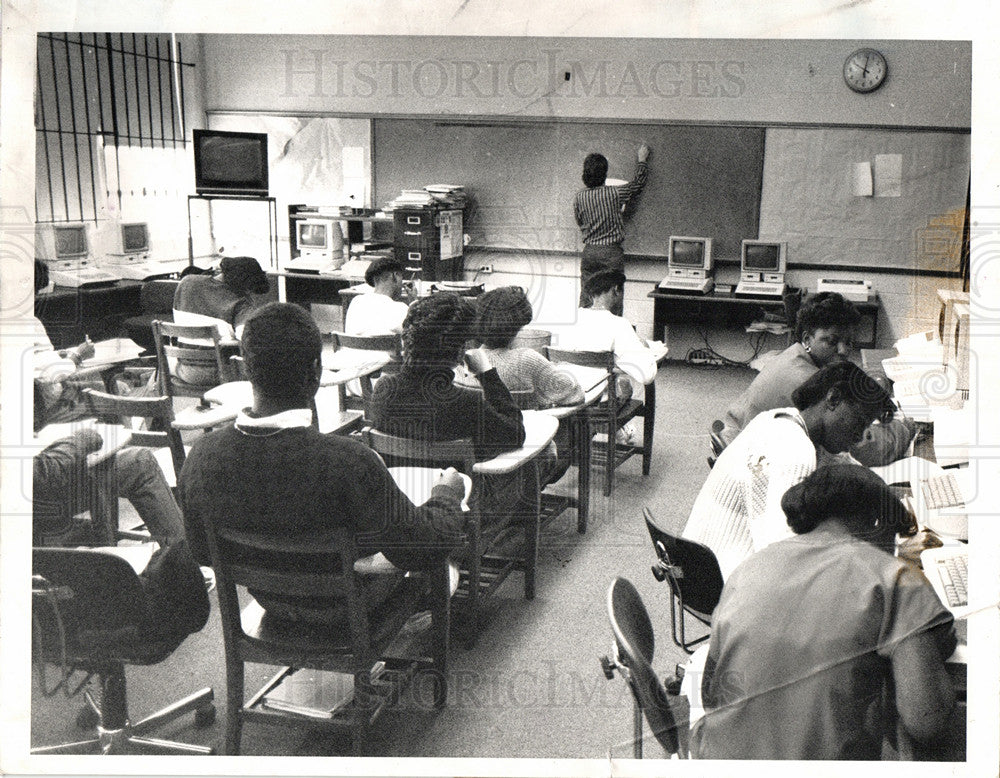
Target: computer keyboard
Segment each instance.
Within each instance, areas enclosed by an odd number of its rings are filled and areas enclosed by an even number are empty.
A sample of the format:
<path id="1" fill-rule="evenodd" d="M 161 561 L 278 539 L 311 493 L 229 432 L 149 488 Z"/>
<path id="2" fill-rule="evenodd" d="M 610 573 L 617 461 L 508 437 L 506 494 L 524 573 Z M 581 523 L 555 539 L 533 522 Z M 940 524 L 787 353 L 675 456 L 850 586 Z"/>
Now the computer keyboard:
<path id="1" fill-rule="evenodd" d="M 670 291 L 690 292 L 706 294 L 712 291 L 714 287 L 714 282 L 710 279 L 688 278 L 680 278 L 668 276 L 659 283 L 659 288 Z"/>
<path id="2" fill-rule="evenodd" d="M 53 269 L 49 271 L 50 280 L 56 285 L 76 288 L 114 284 L 122 279 L 119 275 L 98 268 L 86 267 L 78 269 L 63 271 Z"/>
<path id="3" fill-rule="evenodd" d="M 929 478 L 923 482 L 922 486 L 926 507 L 931 510 L 961 506 L 965 504 L 960 487 L 954 475 L 949 472 L 942 475 Z"/>
<path id="4" fill-rule="evenodd" d="M 785 285 L 765 282 L 756 282 L 740 281 L 735 289 L 734 294 L 738 295 L 755 296 L 772 296 L 780 298 L 784 291 Z"/>
<path id="5" fill-rule="evenodd" d="M 953 556 L 945 557 L 935 560 L 936 573 L 939 577 L 948 601 L 947 606 L 953 608 L 968 605 L 968 588 L 967 566 L 968 556 L 967 552 L 960 552 Z"/>

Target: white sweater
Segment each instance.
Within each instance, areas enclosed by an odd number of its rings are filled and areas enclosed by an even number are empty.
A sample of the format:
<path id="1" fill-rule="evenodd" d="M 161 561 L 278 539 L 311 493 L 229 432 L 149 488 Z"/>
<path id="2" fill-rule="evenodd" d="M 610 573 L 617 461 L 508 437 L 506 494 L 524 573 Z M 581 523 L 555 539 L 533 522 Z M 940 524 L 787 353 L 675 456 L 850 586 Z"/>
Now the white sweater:
<path id="1" fill-rule="evenodd" d="M 817 453 L 800 414 L 795 408 L 783 408 L 763 412 L 756 416 L 720 455 L 696 499 L 682 536 L 706 545 L 716 554 L 724 579 L 745 558 L 769 544 L 793 535 L 780 504 L 784 492 L 815 470 L 817 465 Z"/>

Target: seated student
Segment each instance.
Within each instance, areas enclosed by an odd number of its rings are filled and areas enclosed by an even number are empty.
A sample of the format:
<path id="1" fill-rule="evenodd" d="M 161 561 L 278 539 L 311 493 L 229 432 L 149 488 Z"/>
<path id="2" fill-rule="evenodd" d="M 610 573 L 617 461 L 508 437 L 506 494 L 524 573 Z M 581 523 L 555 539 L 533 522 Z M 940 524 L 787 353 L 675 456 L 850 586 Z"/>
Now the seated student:
<path id="1" fill-rule="evenodd" d="M 34 545 L 88 545 L 92 536 L 92 528 L 77 529 L 73 523 L 73 516 L 89 508 L 95 496 L 106 499 L 112 495 L 101 494 L 107 488 L 103 479 L 93 477 L 86 461 L 87 454 L 101 449 L 102 441 L 100 435 L 92 429 L 78 429 L 70 436 L 52 443 L 33 457 L 32 525 Z M 184 540 L 184 530 L 182 516 L 163 474 L 150 449 L 141 447 L 125 447 L 116 453 L 113 469 L 115 484 L 112 494 L 127 498 L 133 505 L 155 541 L 163 547 Z"/>
<path id="2" fill-rule="evenodd" d="M 544 408 L 573 405 L 583 402 L 584 394 L 576 379 L 550 362 L 533 349 L 522 347 L 516 348 L 511 345 L 519 331 L 531 321 L 533 314 L 532 307 L 525 294 L 519 287 L 510 286 L 491 290 L 477 298 L 477 315 L 476 330 L 484 352 L 509 390 L 530 390 L 533 394 L 532 407 Z"/>
<path id="3" fill-rule="evenodd" d="M 474 335 L 475 308 L 470 301 L 453 293 L 440 292 L 416 301 L 410 308 L 403 326 L 403 364 L 399 372 L 382 376 L 375 387 L 371 404 L 372 421 L 376 429 L 398 436 L 435 441 L 471 438 L 477 460 L 487 460 L 524 445 L 525 433 L 521 413 L 484 352 L 477 349 L 464 352 L 465 345 Z M 483 479 L 484 493 L 472 495 L 479 503 L 485 530 L 499 530 L 523 509 L 520 501 L 532 502 L 533 479 L 526 476 L 524 467 L 511 475 Z M 483 391 L 477 391 L 454 384 L 454 370 L 464 356 L 468 366 L 477 377 Z"/>
<path id="4" fill-rule="evenodd" d="M 746 390 L 730 406 L 723 420 L 725 425 L 720 435 L 728 445 L 759 412 L 788 406 L 793 390 L 822 367 L 833 362 L 846 360 L 852 347 L 855 329 L 861 316 L 851 303 L 838 293 L 819 293 L 798 311 L 796 326 L 798 340 L 765 365 Z M 888 464 L 904 455 L 915 433 L 915 424 L 909 419 L 889 419 L 866 430 L 864 438 L 852 448 L 850 453 L 858 462 L 870 466 Z"/>
<path id="5" fill-rule="evenodd" d="M 531 321 L 533 314 L 531 305 L 522 289 L 513 285 L 488 291 L 477 298 L 477 314 L 476 329 L 483 351 L 507 388 L 512 391 L 525 390 L 532 392 L 530 407 L 541 408 L 575 405 L 584 401 L 584 394 L 575 378 L 559 368 L 533 349 L 524 347 L 514 348 L 512 342 L 520 330 Z M 569 424 L 561 424 L 555 439 L 552 460 L 544 469 L 543 483 L 551 483 L 559 479 L 567 470 L 571 461 L 572 443 Z"/>
<path id="6" fill-rule="evenodd" d="M 691 755 L 707 759 L 814 759 L 879 760 L 887 722 L 895 719 L 887 707 L 894 707 L 905 732 L 914 739 L 927 744 L 944 730 L 954 703 L 954 692 L 943 663 L 956 646 L 952 618 L 917 567 L 892 556 L 896 533 L 910 534 L 915 526 L 901 502 L 877 476 L 859 465 L 824 465 L 785 493 L 780 503 L 794 536 L 771 545 L 746 559 L 728 578 L 715 611 L 702 687 L 705 715 L 692 729 Z"/>
<path id="7" fill-rule="evenodd" d="M 403 320 L 408 310 L 407 304 L 401 301 L 403 267 L 402 263 L 394 258 L 381 257 L 372 261 L 365 273 L 365 283 L 374 288 L 374 292 L 359 295 L 352 300 L 345 315 L 344 332 L 349 335 L 377 335 L 401 332 Z"/>
<path id="8" fill-rule="evenodd" d="M 684 537 L 707 545 L 716 555 L 725 579 L 745 557 L 790 534 L 779 504 L 785 491 L 817 468 L 819 447 L 833 454 L 845 451 L 860 440 L 866 428 L 875 420 L 891 417 L 893 405 L 886 391 L 852 362 L 836 362 L 817 371 L 792 393 L 793 407 L 770 410 L 758 414 L 722 453 L 711 470 L 695 501 L 683 533 Z"/>
<path id="9" fill-rule="evenodd" d="M 587 279 L 585 289 L 592 301 L 590 308 L 578 308 L 575 322 L 555 328 L 554 345 L 561 349 L 576 350 L 610 350 L 614 352 L 616 367 L 638 384 L 645 385 L 654 380 L 657 370 L 656 357 L 636 333 L 634 328 L 628 320 L 611 312 L 622 302 L 624 292 L 625 276 L 621 271 L 609 270 L 596 273 Z M 619 382 L 619 396 L 627 399 L 631 394 L 631 385 L 627 382 Z"/>
<path id="10" fill-rule="evenodd" d="M 179 477 L 180 497 L 190 548 L 201 565 L 211 563 L 203 527 L 207 524 L 281 535 L 319 535 L 329 528 L 353 528 L 361 554 L 383 553 L 392 564 L 404 571 L 424 568 L 443 558 L 462 541 L 463 518 L 459 504 L 465 490 L 457 473 L 447 471 L 435 482 L 431 497 L 423 506 L 415 507 L 396 485 L 380 457 L 358 441 L 333 434 L 322 434 L 312 426 L 310 404 L 320 385 L 322 338 L 307 310 L 293 304 L 271 303 L 254 312 L 246 321 L 241 346 L 253 391 L 253 406 L 239 415 L 233 425 L 204 435 L 194 443 Z M 344 611 L 338 600 L 315 598 L 282 600 L 266 597 L 259 602 L 270 613 L 297 620 L 325 623 L 340 621 Z M 362 578 L 361 593 L 370 609 L 385 601 L 400 583 L 401 574 Z"/>
<path id="11" fill-rule="evenodd" d="M 267 301 L 260 296 L 268 292 L 269 286 L 266 274 L 254 257 L 222 257 L 218 274 L 192 274 L 182 278 L 175 292 L 173 304 L 174 323 L 185 325 L 216 325 L 223 340 L 234 341 L 239 337 L 243 324 L 251 313 Z M 197 385 L 211 386 L 221 381 L 215 368 L 179 362 L 176 375 L 183 381 Z"/>
<path id="12" fill-rule="evenodd" d="M 67 381 L 77 370 L 82 362 L 95 354 L 95 347 L 87 336 L 82 344 L 71 348 L 55 350 L 43 323 L 33 315 L 33 344 L 32 361 L 33 375 L 35 430 L 39 429 L 42 424 L 67 422 L 79 418 L 84 412 L 82 389 L 89 384 L 75 384 Z M 48 267 L 36 258 L 34 265 L 34 288 L 36 294 L 49 285 Z M 91 383 L 95 388 L 104 389 L 103 384 L 99 381 Z"/>

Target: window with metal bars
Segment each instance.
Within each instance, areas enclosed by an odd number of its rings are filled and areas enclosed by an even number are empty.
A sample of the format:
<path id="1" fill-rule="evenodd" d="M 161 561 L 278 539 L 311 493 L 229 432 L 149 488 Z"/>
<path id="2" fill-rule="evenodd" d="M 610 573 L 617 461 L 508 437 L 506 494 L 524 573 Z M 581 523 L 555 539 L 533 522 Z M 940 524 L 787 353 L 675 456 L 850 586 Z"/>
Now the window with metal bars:
<path id="1" fill-rule="evenodd" d="M 117 217 L 127 210 L 129 196 L 146 196 L 152 188 L 186 190 L 186 167 L 175 163 L 185 148 L 184 88 L 185 71 L 195 65 L 183 60 L 180 41 L 170 34 L 106 33 L 44 33 L 38 35 L 35 116 L 36 138 L 36 218 L 38 222 L 93 221 Z"/>

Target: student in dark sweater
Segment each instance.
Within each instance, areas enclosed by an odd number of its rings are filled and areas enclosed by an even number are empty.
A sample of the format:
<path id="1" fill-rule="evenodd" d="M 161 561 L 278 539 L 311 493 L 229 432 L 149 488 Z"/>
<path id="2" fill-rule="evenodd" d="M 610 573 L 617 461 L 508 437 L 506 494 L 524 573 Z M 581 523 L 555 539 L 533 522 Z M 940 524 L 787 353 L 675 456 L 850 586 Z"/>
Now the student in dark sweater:
<path id="1" fill-rule="evenodd" d="M 394 566 L 407 570 L 420 569 L 441 559 L 460 544 L 463 521 L 459 503 L 464 489 L 456 472 L 446 470 L 433 486 L 432 497 L 418 508 L 399 490 L 379 456 L 361 443 L 342 436 L 320 434 L 311 424 L 310 402 L 320 385 L 321 334 L 306 310 L 292 304 L 272 303 L 255 312 L 246 322 L 241 346 L 254 394 L 253 407 L 240 414 L 233 426 L 209 433 L 196 441 L 179 476 L 180 498 L 189 541 L 196 558 L 204 565 L 209 559 L 203 527 L 206 522 L 253 531 L 274 532 L 277 536 L 321 534 L 330 528 L 351 527 L 361 554 L 382 552 Z M 321 622 L 337 621 L 341 611 L 336 601 L 313 598 L 289 600 L 259 599 L 266 610 L 289 618 Z M 401 577 L 378 575 L 362 579 L 362 594 L 371 608 L 390 597 Z"/>
<path id="2" fill-rule="evenodd" d="M 472 440 L 477 460 L 490 459 L 523 445 L 525 436 L 521 413 L 483 350 L 464 351 L 465 345 L 474 335 L 475 308 L 467 299 L 452 293 L 438 293 L 413 303 L 403 323 L 403 365 L 398 373 L 385 375 L 377 383 L 372 399 L 372 421 L 377 429 L 398 436 L 438 441 L 468 438 Z M 472 496 L 478 500 L 485 530 L 499 530 L 533 503 L 533 480 L 521 469 L 510 475 L 483 479 L 483 492 Z M 454 370 L 464 358 L 467 366 L 477 376 L 482 392 L 454 384 Z"/>

